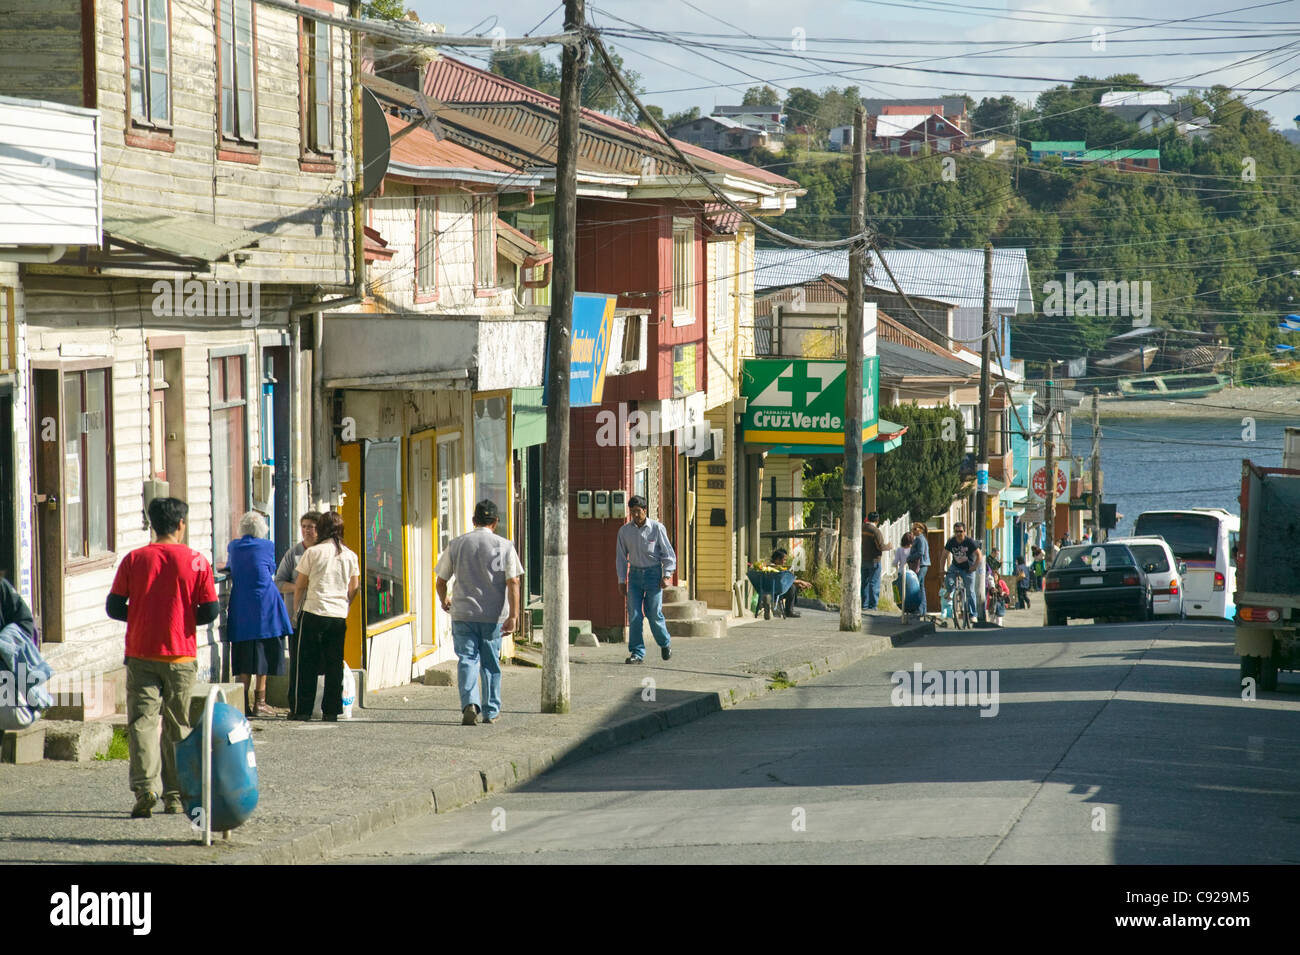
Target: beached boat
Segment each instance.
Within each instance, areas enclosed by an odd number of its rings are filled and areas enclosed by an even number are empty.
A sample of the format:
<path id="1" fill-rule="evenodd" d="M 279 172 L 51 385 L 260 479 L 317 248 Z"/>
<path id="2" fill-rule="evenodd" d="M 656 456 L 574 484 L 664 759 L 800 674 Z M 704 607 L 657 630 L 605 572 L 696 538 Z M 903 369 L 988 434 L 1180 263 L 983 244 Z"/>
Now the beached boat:
<path id="1" fill-rule="evenodd" d="M 1123 397 L 1133 399 L 1177 399 L 1198 398 L 1217 393 L 1232 384 L 1231 376 L 1224 374 L 1164 374 L 1135 377 L 1118 380 L 1118 388 Z"/>
<path id="2" fill-rule="evenodd" d="M 1094 360 L 1093 364 L 1099 369 L 1106 371 L 1143 372 L 1150 370 L 1152 361 L 1160 349 L 1157 345 L 1132 348 L 1111 356 Z"/>

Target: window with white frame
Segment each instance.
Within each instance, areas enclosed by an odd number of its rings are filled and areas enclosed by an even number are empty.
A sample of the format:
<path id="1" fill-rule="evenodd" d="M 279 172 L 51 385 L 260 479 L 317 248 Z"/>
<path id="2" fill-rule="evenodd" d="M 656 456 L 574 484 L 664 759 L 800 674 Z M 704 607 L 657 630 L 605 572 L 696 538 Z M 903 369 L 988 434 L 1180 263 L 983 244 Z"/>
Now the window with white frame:
<path id="1" fill-rule="evenodd" d="M 495 196 L 474 196 L 473 203 L 474 250 L 475 290 L 492 289 L 496 283 Z"/>
<path id="2" fill-rule="evenodd" d="M 714 243 L 715 259 L 715 312 L 713 328 L 721 327 L 730 322 L 732 311 L 731 303 L 732 263 L 731 250 L 733 245 L 726 241 Z"/>
<path id="3" fill-rule="evenodd" d="M 433 196 L 424 196 L 416 199 L 416 293 L 421 296 L 432 296 L 437 294 L 437 198 Z"/>
<path id="4" fill-rule="evenodd" d="M 695 224 L 693 218 L 673 218 L 673 287 L 672 292 L 674 325 L 684 325 L 693 323 L 695 319 L 694 298 L 694 252 Z"/>

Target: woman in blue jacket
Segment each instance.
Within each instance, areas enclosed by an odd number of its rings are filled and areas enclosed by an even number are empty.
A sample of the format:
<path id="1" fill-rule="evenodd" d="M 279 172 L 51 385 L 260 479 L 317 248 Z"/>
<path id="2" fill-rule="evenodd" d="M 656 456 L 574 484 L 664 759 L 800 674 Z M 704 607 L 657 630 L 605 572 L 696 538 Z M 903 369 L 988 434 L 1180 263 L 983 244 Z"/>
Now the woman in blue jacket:
<path id="1" fill-rule="evenodd" d="M 924 616 L 927 612 L 926 597 L 926 579 L 931 563 L 931 559 L 927 536 L 927 525 L 922 522 L 916 522 L 912 524 L 913 541 L 909 561 L 917 561 L 917 574 L 920 585 L 920 606 L 919 613 Z"/>
<path id="2" fill-rule="evenodd" d="M 285 638 L 293 629 L 284 601 L 274 581 L 276 568 L 273 542 L 267 538 L 268 528 L 265 519 L 258 512 L 249 512 L 239 522 L 240 537 L 228 544 L 228 568 L 232 582 L 225 639 L 231 643 L 232 670 L 244 686 L 249 716 L 272 717 L 282 714 L 266 704 L 266 675 L 282 675 L 285 671 Z M 249 691 L 255 689 L 255 698 Z"/>

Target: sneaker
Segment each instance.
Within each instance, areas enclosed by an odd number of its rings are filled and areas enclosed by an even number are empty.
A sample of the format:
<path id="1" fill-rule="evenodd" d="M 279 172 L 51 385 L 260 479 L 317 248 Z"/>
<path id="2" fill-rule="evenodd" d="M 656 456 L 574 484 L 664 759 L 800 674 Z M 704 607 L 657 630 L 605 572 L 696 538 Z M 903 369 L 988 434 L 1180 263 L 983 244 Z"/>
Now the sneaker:
<path id="1" fill-rule="evenodd" d="M 478 708 L 473 704 L 469 704 L 464 707 L 462 715 L 462 725 L 471 726 L 476 724 L 478 713 Z"/>
<path id="2" fill-rule="evenodd" d="M 641 664 L 643 661 L 642 657 L 634 655 L 629 655 L 625 661 L 625 664 Z"/>
<path id="3" fill-rule="evenodd" d="M 138 794 L 135 804 L 131 812 L 131 818 L 151 818 L 152 814 L 152 810 L 156 804 L 158 799 L 157 795 L 151 791 L 146 791 Z"/>
<path id="4" fill-rule="evenodd" d="M 662 647 L 661 650 L 661 655 L 662 659 L 666 661 L 670 659 L 672 655 L 671 648 L 669 647 Z"/>
<path id="5" fill-rule="evenodd" d="M 181 798 L 178 793 L 169 793 L 164 795 L 164 814 L 183 814 L 183 806 Z"/>
<path id="6" fill-rule="evenodd" d="M 482 723 L 487 724 L 492 724 L 499 721 L 501 717 L 499 712 L 496 716 L 490 717 L 484 715 L 482 719 Z"/>

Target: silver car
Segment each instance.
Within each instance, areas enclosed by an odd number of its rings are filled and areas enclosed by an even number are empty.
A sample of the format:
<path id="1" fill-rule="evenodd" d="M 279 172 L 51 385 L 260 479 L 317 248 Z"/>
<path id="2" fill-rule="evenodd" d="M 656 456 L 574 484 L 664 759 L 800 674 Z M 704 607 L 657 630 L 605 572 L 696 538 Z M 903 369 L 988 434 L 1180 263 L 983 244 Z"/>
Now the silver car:
<path id="1" fill-rule="evenodd" d="M 1185 565 L 1179 562 L 1164 538 L 1153 536 L 1109 538 L 1108 543 L 1124 544 L 1129 547 L 1147 575 L 1151 586 L 1153 615 L 1183 618 L 1183 579 L 1185 575 Z"/>

